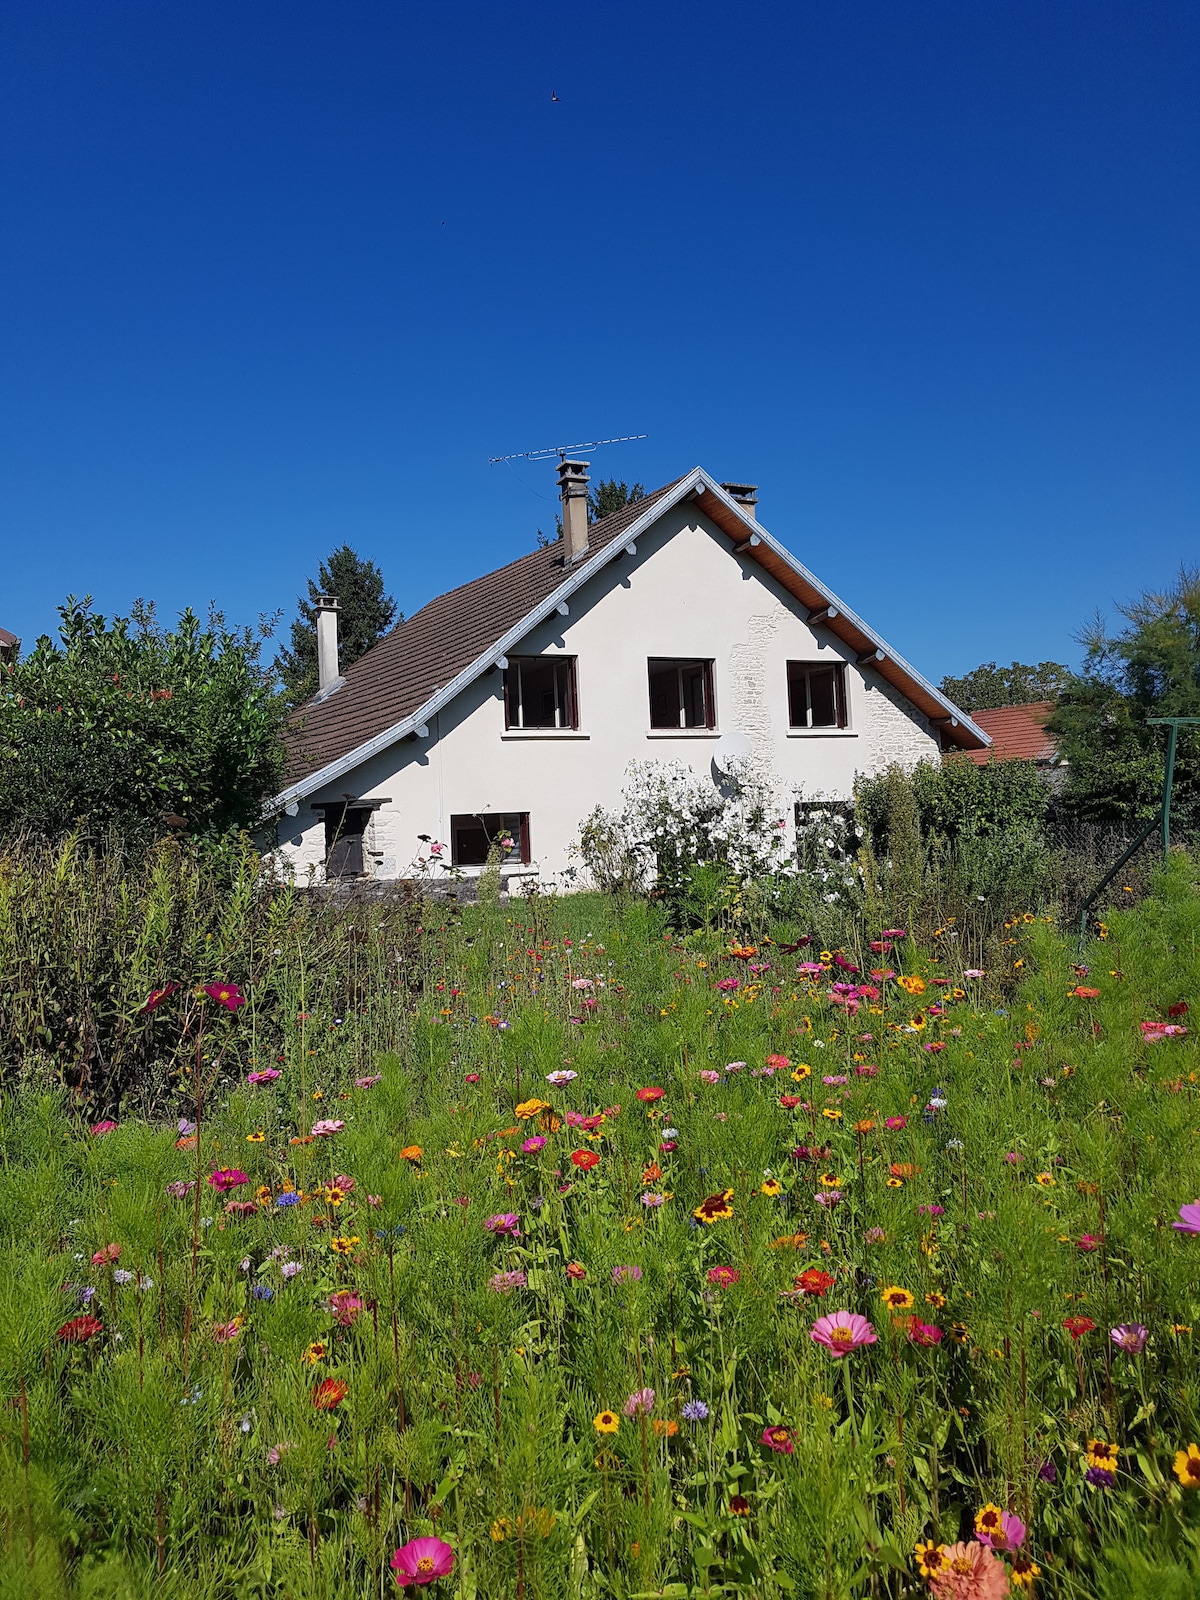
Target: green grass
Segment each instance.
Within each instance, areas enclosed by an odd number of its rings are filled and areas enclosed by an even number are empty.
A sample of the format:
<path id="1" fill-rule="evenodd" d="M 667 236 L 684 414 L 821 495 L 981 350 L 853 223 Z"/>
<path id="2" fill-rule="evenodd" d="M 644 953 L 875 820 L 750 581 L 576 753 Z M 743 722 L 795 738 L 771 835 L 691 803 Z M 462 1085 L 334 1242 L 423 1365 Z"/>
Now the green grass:
<path id="1" fill-rule="evenodd" d="M 154 1115 L 93 1135 L 79 1075 L 33 1061 L 0 1106 L 0 1570 L 6 1595 L 336 1599 L 391 1593 L 391 1552 L 415 1536 L 434 1533 L 453 1547 L 456 1567 L 434 1593 L 487 1597 L 686 1595 L 896 1597 L 927 1592 L 911 1555 L 917 1539 L 971 1539 L 973 1515 L 989 1501 L 1026 1522 L 1039 1595 L 1190 1596 L 1200 1580 L 1200 1496 L 1176 1482 L 1174 1452 L 1200 1437 L 1194 1369 L 1200 1326 L 1200 1241 L 1171 1229 L 1179 1206 L 1200 1194 L 1195 1036 L 1145 1043 L 1139 1025 L 1196 996 L 1200 916 L 1195 867 L 1181 856 L 1153 898 L 1117 916 L 1084 959 L 1050 922 L 1020 918 L 988 946 L 986 978 L 963 979 L 983 947 L 948 925 L 922 951 L 903 940 L 888 958 L 848 944 L 844 959 L 925 979 L 914 997 L 890 981 L 852 1017 L 829 1000 L 835 969 L 812 981 L 758 929 L 755 957 L 733 956 L 729 934 L 671 935 L 656 908 L 586 897 L 406 920 L 350 913 L 319 954 L 295 906 L 258 927 L 242 978 L 251 1002 L 233 1014 L 190 991 L 200 953 L 178 974 L 143 952 L 138 984 L 188 980 L 151 1015 L 121 1001 L 128 1060 L 162 1059 Z M 816 1316 L 845 1308 L 870 1318 L 879 1340 L 839 1361 L 808 1337 Z M 885 1287 L 905 1289 L 942 1342 L 922 1348 L 881 1301 Z M 1086 1445 L 1097 1438 L 1120 1448 L 1114 1488 L 1087 1483 Z M 1135 1322 L 1150 1330 L 1140 1357 L 1119 1351 L 1108 1330 Z M 786 1296 L 810 1267 L 834 1279 L 823 1299 Z M 728 1188 L 731 1215 L 701 1226 L 693 1209 Z M 82 1344 L 55 1335 L 81 1314 L 103 1325 Z M 221 1194 L 206 1181 L 218 1168 L 242 1169 L 249 1182 Z M 200 1103 L 199 1133 L 182 1149 L 176 1119 Z M 518 1239 L 487 1232 L 485 1218 L 517 1213 Z M 341 1290 L 363 1303 L 345 1326 L 329 1310 Z M 656 1391 L 646 1417 L 620 1414 L 639 1388 Z M 325 1379 L 346 1387 L 334 1409 L 312 1404 Z M 821 1175 L 838 1179 L 841 1203 L 821 1208 Z M 790 1454 L 762 1443 L 771 1426 L 789 1429 Z M 1062 1324 L 1069 1315 L 1094 1322 L 1075 1342 Z M 489 1286 L 499 1272 L 525 1275 L 508 1293 Z M 606 1118 L 594 1129 L 569 1126 L 566 1112 Z M 319 1118 L 344 1123 L 331 1137 L 308 1137 Z M 615 1435 L 593 1426 L 606 1408 L 621 1416 Z M 282 1076 L 256 1088 L 245 1077 L 268 1066 Z M 263 1192 L 252 1216 L 225 1210 Z M 91 1264 L 112 1243 L 120 1260 Z"/>

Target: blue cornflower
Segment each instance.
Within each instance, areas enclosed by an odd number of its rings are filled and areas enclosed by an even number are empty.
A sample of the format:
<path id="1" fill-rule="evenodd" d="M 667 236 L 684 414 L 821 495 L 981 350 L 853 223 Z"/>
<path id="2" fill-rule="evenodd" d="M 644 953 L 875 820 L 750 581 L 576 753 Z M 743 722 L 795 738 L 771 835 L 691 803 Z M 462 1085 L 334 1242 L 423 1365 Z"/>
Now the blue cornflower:
<path id="1" fill-rule="evenodd" d="M 290 1207 L 300 1203 L 300 1198 L 299 1194 L 293 1191 L 289 1191 L 276 1196 L 276 1202 L 277 1206 L 284 1207 Z"/>
<path id="2" fill-rule="evenodd" d="M 681 1414 L 684 1420 L 691 1422 L 701 1422 L 707 1419 L 709 1415 L 709 1409 L 706 1403 L 698 1399 L 687 1402 L 682 1408 Z"/>
<path id="3" fill-rule="evenodd" d="M 260 1300 L 270 1300 L 274 1298 L 274 1290 L 269 1286 L 265 1284 L 256 1284 L 251 1287 L 250 1292 L 251 1297 Z"/>

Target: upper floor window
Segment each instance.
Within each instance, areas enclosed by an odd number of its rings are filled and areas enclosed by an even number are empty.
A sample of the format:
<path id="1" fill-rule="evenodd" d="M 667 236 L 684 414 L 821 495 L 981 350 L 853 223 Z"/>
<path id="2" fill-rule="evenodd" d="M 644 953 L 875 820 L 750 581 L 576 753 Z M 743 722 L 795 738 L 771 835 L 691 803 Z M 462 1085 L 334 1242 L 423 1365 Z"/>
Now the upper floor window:
<path id="1" fill-rule="evenodd" d="M 847 727 L 845 676 L 844 664 L 828 665 L 806 662 L 789 661 L 787 665 L 790 726 L 794 728 L 843 728 Z"/>
<path id="2" fill-rule="evenodd" d="M 688 728 L 714 728 L 716 724 L 711 660 L 649 658 L 648 665 L 651 728 L 657 729 Z"/>
<path id="3" fill-rule="evenodd" d="M 578 727 L 575 658 L 568 656 L 539 656 L 517 657 L 509 656 L 504 678 L 506 729 L 574 729 Z"/>
<path id="4" fill-rule="evenodd" d="M 452 862 L 455 867 L 485 866 L 494 847 L 499 861 L 528 863 L 530 859 L 529 832 L 529 813 L 524 813 L 494 814 L 457 814 L 450 817 Z"/>

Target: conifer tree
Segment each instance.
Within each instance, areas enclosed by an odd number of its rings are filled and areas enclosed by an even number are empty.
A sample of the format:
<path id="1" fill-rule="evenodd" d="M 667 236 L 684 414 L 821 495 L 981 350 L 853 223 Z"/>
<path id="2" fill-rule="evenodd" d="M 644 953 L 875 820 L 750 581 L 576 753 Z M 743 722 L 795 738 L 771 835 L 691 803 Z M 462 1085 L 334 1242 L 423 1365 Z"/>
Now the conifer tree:
<path id="1" fill-rule="evenodd" d="M 398 614 L 395 600 L 384 592 L 383 574 L 373 561 L 363 559 L 346 543 L 319 564 L 317 580 L 308 579 L 308 598 L 298 597 L 299 615 L 291 625 L 291 647 L 282 649 L 275 663 L 290 703 L 297 706 L 317 691 L 316 601 L 324 594 L 339 601 L 339 664 L 341 671 L 363 656 L 403 614 Z"/>

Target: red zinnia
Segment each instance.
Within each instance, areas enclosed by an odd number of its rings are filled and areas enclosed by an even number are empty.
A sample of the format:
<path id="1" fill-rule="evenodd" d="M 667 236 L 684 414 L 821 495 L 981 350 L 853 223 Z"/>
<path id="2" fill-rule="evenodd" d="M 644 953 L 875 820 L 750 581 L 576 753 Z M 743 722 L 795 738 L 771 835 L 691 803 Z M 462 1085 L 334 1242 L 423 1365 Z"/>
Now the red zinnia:
<path id="1" fill-rule="evenodd" d="M 96 1334 L 103 1331 L 102 1321 L 91 1315 L 80 1315 L 68 1321 L 57 1330 L 56 1337 L 64 1342 L 71 1343 L 83 1343 Z"/>
<path id="2" fill-rule="evenodd" d="M 338 1406 L 348 1393 L 348 1386 L 339 1380 L 328 1377 L 316 1386 L 312 1394 L 312 1404 L 318 1409 L 329 1410 Z"/>
<path id="3" fill-rule="evenodd" d="M 654 1086 L 640 1088 L 636 1093 L 636 1099 L 642 1102 L 649 1103 L 661 1099 L 665 1093 L 664 1088 Z"/>
<path id="4" fill-rule="evenodd" d="M 1096 1325 L 1093 1320 L 1085 1316 L 1070 1316 L 1063 1320 L 1063 1327 L 1070 1335 L 1073 1341 L 1078 1341 L 1081 1336 L 1093 1330 Z"/>
<path id="5" fill-rule="evenodd" d="M 1078 986 L 1068 992 L 1073 997 L 1088 999 L 1094 999 L 1099 997 L 1101 991 L 1097 988 Z"/>
<path id="6" fill-rule="evenodd" d="M 582 1170 L 587 1171 L 597 1166 L 601 1158 L 596 1152 L 588 1150 L 580 1150 L 572 1153 L 571 1158 L 572 1163 Z"/>
<path id="7" fill-rule="evenodd" d="M 794 1287 L 809 1297 L 823 1297 L 835 1282 L 834 1276 L 818 1268 L 809 1268 L 794 1279 Z"/>
<path id="8" fill-rule="evenodd" d="M 246 998 L 240 991 L 236 985 L 214 983 L 204 986 L 204 993 L 228 1011 L 233 1012 L 237 1010 L 246 1003 Z"/>

